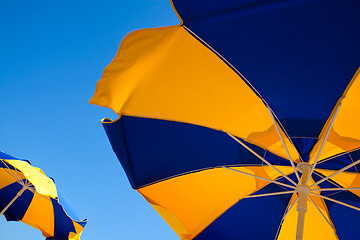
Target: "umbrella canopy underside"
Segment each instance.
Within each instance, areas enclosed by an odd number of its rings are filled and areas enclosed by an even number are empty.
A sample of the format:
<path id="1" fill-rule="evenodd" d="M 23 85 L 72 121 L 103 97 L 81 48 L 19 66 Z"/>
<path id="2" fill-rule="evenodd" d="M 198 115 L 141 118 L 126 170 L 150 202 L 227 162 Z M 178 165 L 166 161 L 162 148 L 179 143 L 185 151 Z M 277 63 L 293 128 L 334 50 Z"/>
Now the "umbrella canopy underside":
<path id="1" fill-rule="evenodd" d="M 124 169 L 133 188 L 141 194 L 167 222 L 182 239 L 257 239 L 288 239 L 299 235 L 302 221 L 305 230 L 296 239 L 356 239 L 360 234 L 358 223 L 360 219 L 360 184 L 357 164 L 360 160 L 360 49 L 358 41 L 360 37 L 360 2 L 355 0 L 343 1 L 316 0 L 308 1 L 268 1 L 254 0 L 232 1 L 203 1 L 173 0 L 172 4 L 181 21 L 181 25 L 134 31 L 124 38 L 116 56 L 105 71 L 90 102 L 113 109 L 120 117 L 115 121 L 104 119 L 103 124 L 112 146 Z M 301 221 L 301 212 L 305 212 L 305 220 Z"/>

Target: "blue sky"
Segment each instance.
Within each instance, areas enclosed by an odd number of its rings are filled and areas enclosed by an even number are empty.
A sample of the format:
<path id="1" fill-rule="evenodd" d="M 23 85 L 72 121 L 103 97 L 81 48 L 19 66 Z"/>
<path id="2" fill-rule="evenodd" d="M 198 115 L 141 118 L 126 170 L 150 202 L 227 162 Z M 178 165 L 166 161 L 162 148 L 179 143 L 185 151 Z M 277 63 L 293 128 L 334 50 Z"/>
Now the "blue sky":
<path id="1" fill-rule="evenodd" d="M 33 165 L 42 168 L 47 175 L 54 178 L 58 187 L 70 201 L 80 217 L 89 219 L 81 240 L 118 239 L 164 240 L 179 239 L 176 235 L 142 197 L 136 191 L 132 190 L 122 169 L 111 148 L 99 119 L 106 117 L 117 118 L 111 110 L 91 105 L 88 102 L 94 92 L 97 80 L 101 77 L 104 68 L 113 58 L 123 37 L 129 32 L 137 29 L 173 25 L 180 23 L 168 0 L 152 0 L 76 1 L 64 0 L 30 1 L 20 0 L 18 1 L 1 1 L 0 6 L 0 136 L 0 150 L 19 158 L 29 159 Z M 5 222 L 3 215 L 0 219 L 0 236 L 2 240 L 44 239 L 40 232 L 22 223 L 14 222 Z"/>

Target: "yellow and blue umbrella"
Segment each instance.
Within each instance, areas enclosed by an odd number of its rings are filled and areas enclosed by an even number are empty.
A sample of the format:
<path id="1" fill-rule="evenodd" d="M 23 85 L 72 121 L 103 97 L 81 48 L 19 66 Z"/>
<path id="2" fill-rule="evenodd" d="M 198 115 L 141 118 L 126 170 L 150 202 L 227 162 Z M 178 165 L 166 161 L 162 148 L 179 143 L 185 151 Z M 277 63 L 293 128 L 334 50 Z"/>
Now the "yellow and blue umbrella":
<path id="1" fill-rule="evenodd" d="M 41 231 L 44 236 L 48 239 L 61 240 L 80 240 L 80 236 L 86 224 L 86 220 L 80 221 L 73 220 L 64 209 L 62 204 L 60 204 L 57 190 L 53 180 L 45 175 L 41 169 L 32 166 L 28 161 L 19 159 L 0 151 L 0 212 L 5 215 L 7 221 L 20 221 L 29 225 Z"/>
<path id="2" fill-rule="evenodd" d="M 262 1 L 258 0 L 206 1 L 173 0 L 172 5 L 181 21 L 180 25 L 140 30 L 130 33 L 122 42 L 115 58 L 105 69 L 90 103 L 110 108 L 120 116 L 117 120 L 104 119 L 103 124 L 111 144 L 125 171 L 131 184 L 155 209 L 183 240 L 282 239 L 352 240 L 360 237 L 360 177 L 358 167 L 360 155 L 360 46 L 360 0 L 306 0 Z"/>

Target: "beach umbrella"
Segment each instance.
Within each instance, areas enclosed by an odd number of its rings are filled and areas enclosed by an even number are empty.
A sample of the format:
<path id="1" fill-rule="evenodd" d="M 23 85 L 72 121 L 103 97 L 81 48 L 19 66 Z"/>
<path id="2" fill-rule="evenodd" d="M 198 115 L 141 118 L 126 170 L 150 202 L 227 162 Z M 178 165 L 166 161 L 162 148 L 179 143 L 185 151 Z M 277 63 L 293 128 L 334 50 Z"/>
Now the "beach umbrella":
<path id="1" fill-rule="evenodd" d="M 172 0 L 172 5 L 181 21 L 179 25 L 134 31 L 125 37 L 114 59 L 105 69 L 90 103 L 113 109 L 120 117 L 116 120 L 104 119 L 103 124 L 113 149 L 120 161 L 132 186 L 148 201 L 182 239 L 267 239 L 357 239 L 360 235 L 360 176 L 358 172 L 360 153 L 360 43 L 360 2 L 356 0 L 307 0 L 263 1 L 259 0 L 207 1 Z"/>
<path id="2" fill-rule="evenodd" d="M 73 220 L 64 209 L 63 205 L 59 203 L 60 202 L 54 180 L 46 176 L 40 168 L 33 167 L 28 161 L 19 159 L 0 151 L 0 215 L 4 214 L 7 221 L 20 221 L 40 230 L 45 237 L 50 240 L 79 240 L 82 232 L 86 224 L 86 220 L 80 221 Z"/>

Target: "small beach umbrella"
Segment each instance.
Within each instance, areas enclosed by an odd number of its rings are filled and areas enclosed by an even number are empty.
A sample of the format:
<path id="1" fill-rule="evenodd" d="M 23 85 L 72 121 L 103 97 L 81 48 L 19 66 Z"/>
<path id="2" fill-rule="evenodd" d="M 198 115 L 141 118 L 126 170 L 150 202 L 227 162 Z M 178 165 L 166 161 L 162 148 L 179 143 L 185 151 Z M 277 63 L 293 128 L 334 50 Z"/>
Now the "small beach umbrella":
<path id="1" fill-rule="evenodd" d="M 19 159 L 0 151 L 0 215 L 4 214 L 7 221 L 20 221 L 29 225 L 41 231 L 44 236 L 48 239 L 61 240 L 79 240 L 82 232 L 86 224 L 86 220 L 80 221 L 76 221 L 70 218 L 59 201 L 57 190 L 53 180 L 46 176 L 41 169 L 32 166 L 28 161 Z"/>
<path id="2" fill-rule="evenodd" d="M 130 33 L 122 42 L 114 59 L 105 69 L 90 103 L 113 109 L 120 117 L 116 120 L 104 119 L 103 124 L 111 144 L 125 171 L 131 184 L 154 208 L 183 240 L 281 239 L 352 240 L 360 237 L 360 178 L 358 167 L 360 156 L 360 34 L 360 2 L 356 0 L 341 1 L 333 0 L 268 0 L 206 1 L 172 0 L 172 4 L 181 21 L 180 25 L 140 30 Z"/>

